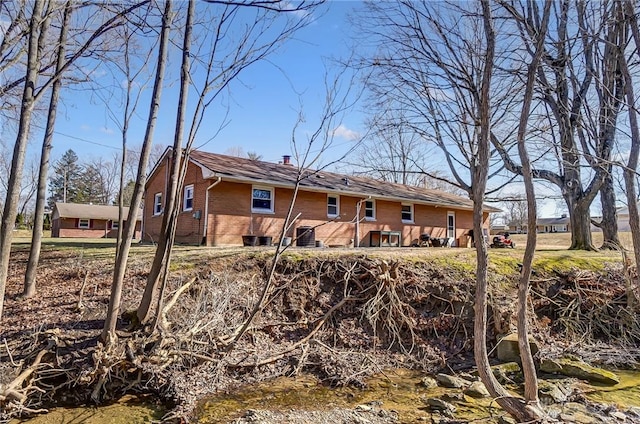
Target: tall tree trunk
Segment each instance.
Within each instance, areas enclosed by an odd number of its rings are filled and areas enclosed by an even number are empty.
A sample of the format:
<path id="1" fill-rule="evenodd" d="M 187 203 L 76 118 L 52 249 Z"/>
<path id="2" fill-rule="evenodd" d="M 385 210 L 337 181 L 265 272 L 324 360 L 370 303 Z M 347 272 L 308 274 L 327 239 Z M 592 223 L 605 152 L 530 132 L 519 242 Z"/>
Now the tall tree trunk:
<path id="1" fill-rule="evenodd" d="M 612 174 L 611 153 L 615 140 L 618 118 L 624 98 L 624 78 L 621 68 L 621 57 L 624 53 L 624 45 L 627 39 L 626 35 L 624 17 L 621 11 L 621 3 L 617 2 L 612 5 L 611 18 L 607 25 L 607 31 L 601 66 L 601 77 L 599 82 L 602 86 L 600 96 L 599 127 L 597 145 L 598 156 L 601 161 L 595 165 L 604 169 L 605 175 L 600 191 L 600 195 L 602 214 L 601 228 L 603 233 L 603 240 L 602 249 L 617 250 L 621 248 L 618 232 L 616 202 L 616 198 Z"/>
<path id="2" fill-rule="evenodd" d="M 16 218 L 25 157 L 32 115 L 35 104 L 35 90 L 38 74 L 38 37 L 41 25 L 44 0 L 34 0 L 32 15 L 30 22 L 26 75 L 22 99 L 18 130 L 13 152 L 11 170 L 5 202 L 0 227 L 0 320 L 2 314 L 13 232 Z"/>
<path id="3" fill-rule="evenodd" d="M 637 105 L 636 100 L 633 79 L 630 73 L 628 64 L 624 55 L 621 55 L 621 66 L 623 75 L 625 79 L 625 91 L 628 108 L 629 124 L 631 135 L 631 144 L 628 162 L 623 171 L 629 214 L 629 221 L 632 239 L 634 258 L 636 269 L 640 269 L 640 213 L 638 209 L 637 199 L 636 174 L 639 162 L 640 150 L 640 126 L 638 122 Z M 635 2 L 632 0 L 625 0 L 624 5 L 624 12 L 634 43 L 635 51 L 640 57 L 640 34 L 635 7 Z M 631 293 L 627 293 L 630 304 L 636 297 Z M 635 287 L 629 287 L 632 291 Z"/>
<path id="4" fill-rule="evenodd" d="M 166 0 L 162 20 L 162 25 L 156 73 L 143 145 L 137 172 L 137 176 L 128 216 L 124 231 L 123 239 L 118 248 L 117 259 L 114 268 L 114 273 L 110 300 L 102 336 L 103 341 L 110 343 L 114 342 L 117 338 L 115 331 L 120 308 L 121 296 L 130 247 L 135 232 L 138 215 L 146 182 L 146 177 L 154 132 L 160 103 L 166 65 L 169 39 L 172 16 L 172 0 Z"/>
<path id="5" fill-rule="evenodd" d="M 590 206 L 592 202 L 591 200 L 581 199 L 574 195 L 564 196 L 569 209 L 569 213 L 571 230 L 571 241 L 570 250 L 589 250 L 593 251 L 597 250 L 593 244 L 591 229 Z"/>
<path id="6" fill-rule="evenodd" d="M 70 17 L 73 9 L 71 2 L 67 1 L 64 8 L 63 19 L 61 25 L 56 63 L 56 79 L 53 83 L 44 138 L 41 153 L 34 222 L 30 251 L 24 282 L 23 297 L 28 298 L 33 297 L 36 291 L 36 285 L 37 269 L 39 262 L 43 234 L 44 212 L 46 205 L 46 191 L 51 149 L 56 118 L 59 95 L 62 85 L 62 68 L 65 58 L 65 50 Z"/>
<path id="7" fill-rule="evenodd" d="M 600 202 L 602 206 L 602 219 L 599 225 L 603 233 L 603 243 L 600 249 L 613 250 L 618 250 L 621 248 L 621 244 L 618 233 L 618 228 L 616 202 L 616 196 L 615 194 L 612 175 L 610 173 L 605 177 L 605 181 L 600 189 Z"/>
<path id="8" fill-rule="evenodd" d="M 168 266 L 175 237 L 176 224 L 179 205 L 179 187 L 183 178 L 181 170 L 187 166 L 187 158 L 183 159 L 182 145 L 189 87 L 190 54 L 192 27 L 195 5 L 194 0 L 190 0 L 189 2 L 182 49 L 181 81 L 173 148 L 171 154 L 169 184 L 166 196 L 165 207 L 158 244 L 141 303 L 136 314 L 141 323 L 149 323 L 156 313 L 162 298 L 162 292 L 168 276 Z"/>

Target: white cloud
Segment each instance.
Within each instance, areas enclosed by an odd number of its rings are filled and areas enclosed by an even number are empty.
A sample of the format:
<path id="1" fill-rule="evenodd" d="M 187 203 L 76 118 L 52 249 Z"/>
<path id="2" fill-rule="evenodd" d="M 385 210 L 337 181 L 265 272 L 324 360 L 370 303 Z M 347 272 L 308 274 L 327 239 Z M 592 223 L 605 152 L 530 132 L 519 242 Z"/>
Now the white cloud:
<path id="1" fill-rule="evenodd" d="M 349 141 L 354 141 L 360 138 L 360 134 L 356 131 L 352 130 L 341 124 L 336 128 L 333 131 L 333 135 L 336 137 L 342 138 Z"/>
<path id="2" fill-rule="evenodd" d="M 80 126 L 80 129 L 84 131 L 90 131 L 93 129 L 88 125 L 84 124 Z"/>
<path id="3" fill-rule="evenodd" d="M 285 1 L 280 4 L 280 9 L 288 11 L 301 20 L 306 19 L 311 20 L 313 16 L 309 9 L 303 9 L 305 8 L 297 9 L 301 6 L 295 2 Z"/>
<path id="4" fill-rule="evenodd" d="M 110 135 L 114 133 L 115 132 L 111 129 L 106 127 L 101 127 L 100 130 L 102 133 Z"/>

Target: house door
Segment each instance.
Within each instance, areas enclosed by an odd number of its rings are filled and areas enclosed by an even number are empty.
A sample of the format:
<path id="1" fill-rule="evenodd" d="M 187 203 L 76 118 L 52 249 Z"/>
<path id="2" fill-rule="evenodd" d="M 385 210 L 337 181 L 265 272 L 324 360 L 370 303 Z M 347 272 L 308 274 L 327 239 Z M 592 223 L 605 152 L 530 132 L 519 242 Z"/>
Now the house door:
<path id="1" fill-rule="evenodd" d="M 456 231 L 455 226 L 455 212 L 448 212 L 447 217 L 447 237 L 455 238 Z"/>

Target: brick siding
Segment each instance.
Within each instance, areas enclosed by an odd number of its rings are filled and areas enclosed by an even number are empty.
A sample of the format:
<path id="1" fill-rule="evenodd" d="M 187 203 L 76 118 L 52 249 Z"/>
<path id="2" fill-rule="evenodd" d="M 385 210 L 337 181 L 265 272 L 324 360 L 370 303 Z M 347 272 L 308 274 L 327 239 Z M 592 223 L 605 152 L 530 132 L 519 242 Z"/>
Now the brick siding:
<path id="1" fill-rule="evenodd" d="M 214 181 L 204 180 L 200 168 L 191 162 L 186 174 L 185 185 L 194 185 L 193 211 L 182 212 L 182 195 L 184 190 L 180 191 L 180 210 L 176 231 L 176 243 L 204 244 L 211 246 L 242 245 L 242 235 L 272 236 L 273 241 L 277 242 L 294 190 L 287 188 L 273 188 L 274 213 L 251 213 L 252 184 L 222 181 L 209 190 L 208 225 L 207 234 L 204 238 L 206 188 Z M 413 206 L 414 223 L 402 223 L 401 202 L 375 199 L 375 221 L 361 220 L 359 230 L 360 246 L 367 246 L 369 242 L 369 231 L 376 230 L 402 231 L 402 246 L 409 246 L 425 232 L 434 237 L 445 237 L 447 233 L 447 212 L 455 212 L 456 238 L 467 235 L 473 223 L 473 211 L 417 204 Z M 321 225 L 315 229 L 315 239 L 323 241 L 327 245 L 350 245 L 356 237 L 356 204 L 365 197 L 339 196 L 339 218 L 327 217 L 327 193 L 300 191 L 291 217 L 301 215 L 286 236 L 294 237 L 298 227 Z M 145 241 L 157 241 L 163 214 L 153 216 L 153 201 L 156 193 L 162 193 L 164 202 L 166 179 L 166 163 L 161 163 L 147 183 L 144 205 L 143 237 Z M 484 224 L 488 229 L 488 214 L 484 213 Z M 360 218 L 364 217 L 364 202 L 361 207 Z M 195 211 L 200 211 L 200 220 L 194 217 Z"/>

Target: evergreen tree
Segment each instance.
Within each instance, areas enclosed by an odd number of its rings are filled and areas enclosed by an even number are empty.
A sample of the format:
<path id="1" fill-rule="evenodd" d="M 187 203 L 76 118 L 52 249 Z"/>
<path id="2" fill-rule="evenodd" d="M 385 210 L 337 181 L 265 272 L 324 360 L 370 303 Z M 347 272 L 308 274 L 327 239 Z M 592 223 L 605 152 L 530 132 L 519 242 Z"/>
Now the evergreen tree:
<path id="1" fill-rule="evenodd" d="M 108 204 L 110 195 L 109 195 L 103 176 L 98 168 L 91 164 L 83 167 L 80 176 L 79 174 L 77 198 L 75 202 L 81 203 Z"/>
<path id="2" fill-rule="evenodd" d="M 126 207 L 130 207 L 132 202 L 135 185 L 135 183 L 133 180 L 129 180 L 128 182 L 123 189 L 122 196 L 122 205 Z M 113 203 L 117 204 L 117 200 Z"/>
<path id="3" fill-rule="evenodd" d="M 56 202 L 64 202 L 69 203 L 82 202 L 82 197 L 80 187 L 83 171 L 77 155 L 73 150 L 69 149 L 54 165 L 50 179 L 50 185 L 49 190 L 51 195 L 48 200 L 48 206 L 52 209 Z"/>

